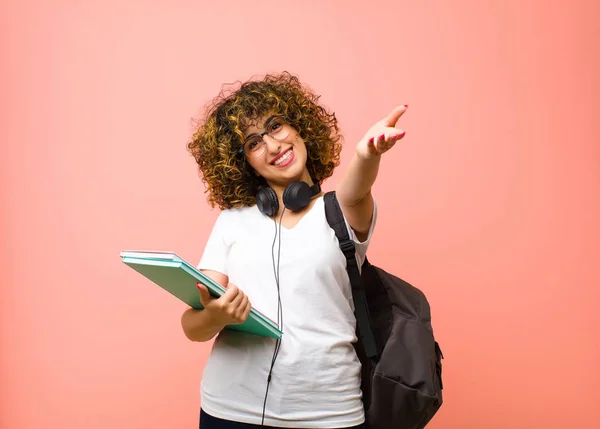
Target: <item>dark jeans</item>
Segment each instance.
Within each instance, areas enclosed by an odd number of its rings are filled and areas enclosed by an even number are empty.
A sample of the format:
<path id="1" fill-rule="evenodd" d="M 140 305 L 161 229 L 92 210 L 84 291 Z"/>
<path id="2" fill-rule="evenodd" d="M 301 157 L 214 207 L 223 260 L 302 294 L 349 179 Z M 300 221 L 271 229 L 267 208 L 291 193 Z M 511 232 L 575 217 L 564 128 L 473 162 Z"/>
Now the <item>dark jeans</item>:
<path id="1" fill-rule="evenodd" d="M 252 424 L 242 423 L 225 420 L 214 417 L 206 413 L 201 408 L 200 413 L 200 421 L 199 425 L 200 429 L 258 429 L 262 426 Z M 361 423 L 361 425 L 346 429 L 363 429 L 364 427 Z M 264 426 L 270 429 L 290 429 L 288 428 L 280 428 L 278 427 Z"/>

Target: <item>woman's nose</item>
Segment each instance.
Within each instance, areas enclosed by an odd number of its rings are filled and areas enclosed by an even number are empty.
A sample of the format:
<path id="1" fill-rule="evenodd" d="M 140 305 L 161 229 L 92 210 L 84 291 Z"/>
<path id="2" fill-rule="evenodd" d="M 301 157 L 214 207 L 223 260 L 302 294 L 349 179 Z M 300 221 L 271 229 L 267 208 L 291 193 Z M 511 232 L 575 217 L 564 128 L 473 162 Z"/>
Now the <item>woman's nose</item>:
<path id="1" fill-rule="evenodd" d="M 266 146 L 269 153 L 275 153 L 275 154 L 279 152 L 281 147 L 281 142 L 267 135 L 263 136 L 264 141 Z"/>

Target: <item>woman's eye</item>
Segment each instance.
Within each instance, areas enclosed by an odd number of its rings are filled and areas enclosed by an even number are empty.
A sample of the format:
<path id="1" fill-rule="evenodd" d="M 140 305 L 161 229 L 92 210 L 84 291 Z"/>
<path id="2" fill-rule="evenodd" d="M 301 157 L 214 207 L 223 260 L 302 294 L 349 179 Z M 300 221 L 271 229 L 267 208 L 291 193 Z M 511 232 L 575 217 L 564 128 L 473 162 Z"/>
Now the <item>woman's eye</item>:
<path id="1" fill-rule="evenodd" d="M 277 132 L 281 128 L 283 124 L 279 121 L 276 121 L 270 125 L 270 132 Z"/>

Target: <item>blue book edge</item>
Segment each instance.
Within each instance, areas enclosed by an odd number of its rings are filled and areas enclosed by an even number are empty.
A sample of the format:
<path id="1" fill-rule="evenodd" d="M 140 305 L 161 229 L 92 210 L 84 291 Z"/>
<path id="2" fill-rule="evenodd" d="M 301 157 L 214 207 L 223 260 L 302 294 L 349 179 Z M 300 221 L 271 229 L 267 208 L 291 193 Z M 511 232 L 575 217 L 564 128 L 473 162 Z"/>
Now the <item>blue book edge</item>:
<path id="1" fill-rule="evenodd" d="M 121 254 L 122 262 L 127 265 L 132 264 L 172 267 L 182 269 L 206 286 L 212 296 L 218 297 L 225 293 L 226 289 L 198 270 L 182 258 L 171 252 L 156 252 L 134 251 L 123 251 Z M 252 307 L 250 315 L 256 321 L 272 333 L 275 338 L 280 338 L 284 334 L 279 328 L 276 323 L 257 310 Z M 152 255 L 152 257 L 143 257 L 145 254 Z M 235 324 L 229 328 L 236 330 Z M 159 256 L 161 254 L 165 257 Z"/>

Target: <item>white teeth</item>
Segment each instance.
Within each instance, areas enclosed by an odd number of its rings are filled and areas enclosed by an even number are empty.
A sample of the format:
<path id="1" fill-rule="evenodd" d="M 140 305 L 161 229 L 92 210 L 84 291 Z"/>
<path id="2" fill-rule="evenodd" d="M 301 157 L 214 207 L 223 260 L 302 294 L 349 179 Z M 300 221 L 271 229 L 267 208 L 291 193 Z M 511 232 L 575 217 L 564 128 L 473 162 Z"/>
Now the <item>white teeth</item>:
<path id="1" fill-rule="evenodd" d="M 273 164 L 275 165 L 279 165 L 289 159 L 293 150 L 290 149 Z"/>

